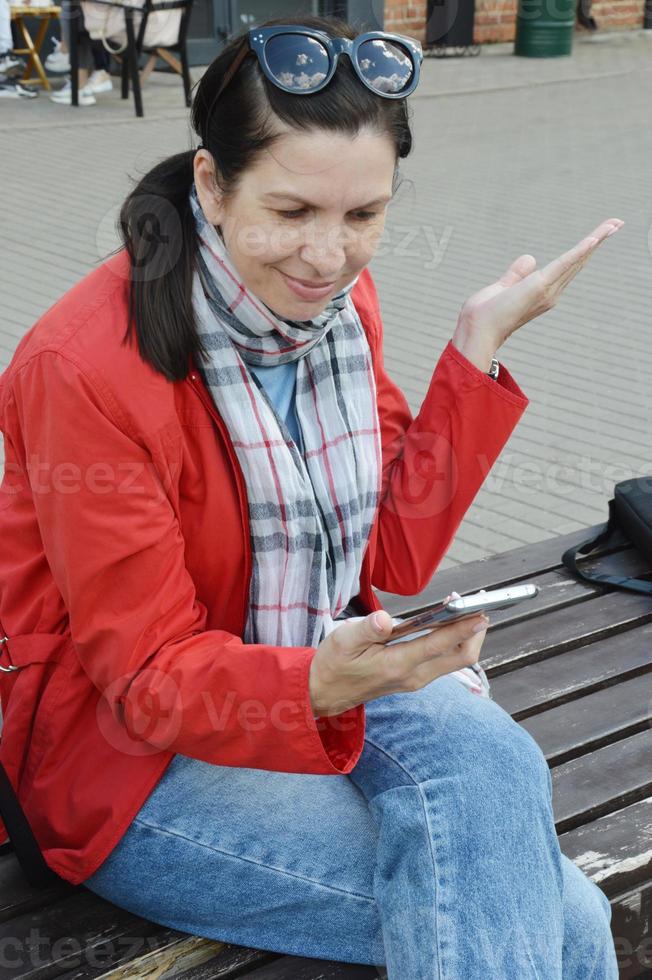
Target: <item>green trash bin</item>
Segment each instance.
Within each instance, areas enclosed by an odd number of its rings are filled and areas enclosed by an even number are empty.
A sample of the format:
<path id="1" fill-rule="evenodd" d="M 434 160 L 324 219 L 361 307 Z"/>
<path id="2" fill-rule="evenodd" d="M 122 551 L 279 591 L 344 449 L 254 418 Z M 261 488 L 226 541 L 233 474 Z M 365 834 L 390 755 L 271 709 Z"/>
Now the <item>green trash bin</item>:
<path id="1" fill-rule="evenodd" d="M 571 55 L 576 12 L 576 0 L 519 0 L 514 55 L 529 57 L 552 57 Z"/>

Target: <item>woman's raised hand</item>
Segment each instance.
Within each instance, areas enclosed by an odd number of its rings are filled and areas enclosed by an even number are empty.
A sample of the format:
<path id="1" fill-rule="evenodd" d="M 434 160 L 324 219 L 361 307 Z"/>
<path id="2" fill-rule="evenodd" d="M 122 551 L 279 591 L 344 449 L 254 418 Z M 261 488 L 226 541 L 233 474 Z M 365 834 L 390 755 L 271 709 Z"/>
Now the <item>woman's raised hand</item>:
<path id="1" fill-rule="evenodd" d="M 310 667 L 309 686 L 313 712 L 317 716 L 335 715 L 360 704 L 388 694 L 415 691 L 442 675 L 477 663 L 488 624 L 487 618 L 479 614 L 438 628 L 424 636 L 387 646 L 392 627 L 392 617 L 383 610 L 352 622 L 345 621 L 330 633 L 318 646 Z M 374 617 L 378 617 L 380 628 L 374 626 Z"/>
<path id="2" fill-rule="evenodd" d="M 498 281 L 482 289 L 467 300 L 461 310 L 453 342 L 465 355 L 486 370 L 493 354 L 517 329 L 554 307 L 563 291 L 583 267 L 598 247 L 624 224 L 619 218 L 605 220 L 589 235 L 572 248 L 540 269 L 536 269 L 536 259 L 531 255 L 525 254 L 516 259 Z"/>

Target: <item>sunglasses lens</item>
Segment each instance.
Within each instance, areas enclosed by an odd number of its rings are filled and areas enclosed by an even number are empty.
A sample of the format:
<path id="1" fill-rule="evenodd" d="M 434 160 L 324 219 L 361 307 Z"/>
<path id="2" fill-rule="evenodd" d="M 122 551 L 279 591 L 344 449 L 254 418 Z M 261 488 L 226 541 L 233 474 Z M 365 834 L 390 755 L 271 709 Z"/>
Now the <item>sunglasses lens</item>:
<path id="1" fill-rule="evenodd" d="M 403 91 L 412 80 L 414 73 L 414 68 L 412 59 L 406 48 L 396 42 L 392 42 L 381 39 L 373 39 L 364 42 L 359 46 L 357 58 L 359 67 L 367 82 L 378 91 L 394 94 Z"/>
<path id="2" fill-rule="evenodd" d="M 327 75 L 329 67 L 329 57 L 327 49 L 316 39 L 294 34 L 283 34 L 272 37 L 265 46 L 265 54 L 268 66 L 277 81 L 289 90 L 307 92 L 317 87 Z"/>

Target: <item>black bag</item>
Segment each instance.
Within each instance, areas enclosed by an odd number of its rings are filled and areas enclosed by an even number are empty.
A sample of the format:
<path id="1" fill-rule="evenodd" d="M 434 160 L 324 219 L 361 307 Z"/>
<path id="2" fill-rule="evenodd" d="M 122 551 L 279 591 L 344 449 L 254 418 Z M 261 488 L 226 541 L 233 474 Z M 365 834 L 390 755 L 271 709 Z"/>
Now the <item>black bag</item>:
<path id="1" fill-rule="evenodd" d="M 621 482 L 614 486 L 614 497 L 609 503 L 609 518 L 607 523 L 597 536 L 567 550 L 562 557 L 563 564 L 576 575 L 589 581 L 607 584 L 639 593 L 652 595 L 652 581 L 624 577 L 595 572 L 583 572 L 577 564 L 577 556 L 585 556 L 599 547 L 604 545 L 619 532 L 649 561 L 652 572 L 652 477 L 644 477 Z"/>

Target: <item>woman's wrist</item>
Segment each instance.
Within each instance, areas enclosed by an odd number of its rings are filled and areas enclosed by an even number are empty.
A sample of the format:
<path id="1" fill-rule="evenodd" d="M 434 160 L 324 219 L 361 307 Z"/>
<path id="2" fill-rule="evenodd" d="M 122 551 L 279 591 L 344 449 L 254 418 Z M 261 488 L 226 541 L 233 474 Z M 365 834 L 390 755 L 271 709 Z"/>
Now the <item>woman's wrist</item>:
<path id="1" fill-rule="evenodd" d="M 451 340 L 453 344 L 468 360 L 482 371 L 488 373 L 490 369 L 492 359 L 500 345 L 488 332 L 477 329 L 460 319 Z"/>

